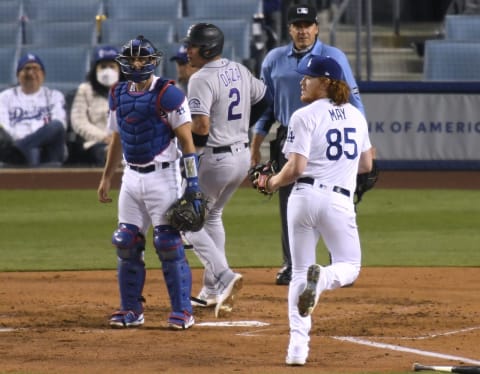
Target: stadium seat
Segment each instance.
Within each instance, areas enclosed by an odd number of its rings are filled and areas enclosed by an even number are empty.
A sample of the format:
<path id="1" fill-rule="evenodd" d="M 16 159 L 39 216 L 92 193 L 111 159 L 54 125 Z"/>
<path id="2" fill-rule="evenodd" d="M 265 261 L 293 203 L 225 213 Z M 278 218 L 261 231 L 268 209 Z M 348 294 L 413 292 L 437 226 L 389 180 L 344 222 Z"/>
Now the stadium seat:
<path id="1" fill-rule="evenodd" d="M 17 22 L 10 22 L 0 23 L 0 46 L 5 47 L 15 47 L 19 46 L 22 42 L 22 28 L 21 24 L 18 20 Z"/>
<path id="2" fill-rule="evenodd" d="M 480 41 L 480 16 L 476 15 L 447 15 L 445 19 L 445 39 L 450 40 L 459 40 L 470 41 Z"/>
<path id="3" fill-rule="evenodd" d="M 90 21 L 94 20 L 97 14 L 103 13 L 103 0 L 24 0 L 24 12 L 29 20 L 44 21 L 53 21 L 57 22 L 64 21 Z"/>
<path id="4" fill-rule="evenodd" d="M 187 0 L 187 7 L 188 17 L 202 18 L 225 19 L 235 18 L 251 20 L 254 14 L 263 12 L 262 0 L 240 0 L 236 1 L 214 0 Z"/>
<path id="5" fill-rule="evenodd" d="M 0 66 L 2 67 L 0 70 L 0 88 L 1 90 L 17 83 L 16 75 L 16 68 L 18 57 L 18 49 L 15 47 L 0 47 Z"/>
<path id="6" fill-rule="evenodd" d="M 120 47 L 126 42 L 134 38 L 139 35 L 141 35 L 150 40 L 158 49 L 161 46 L 165 46 L 174 41 L 174 23 L 167 21 L 141 21 L 143 22 L 134 21 L 116 20 L 108 18 L 102 23 L 101 32 L 101 40 L 102 44 L 108 44 L 115 45 Z"/>
<path id="7" fill-rule="evenodd" d="M 93 46 L 96 42 L 97 37 L 95 20 L 88 21 L 53 22 L 47 21 L 30 21 L 25 23 L 25 37 L 24 44 L 39 46 L 71 46 L 76 45 Z"/>
<path id="8" fill-rule="evenodd" d="M 21 1 L 17 0 L 2 0 L 0 3 L 0 23 L 7 22 L 12 22 L 19 21 L 23 13 L 23 5 Z"/>
<path id="9" fill-rule="evenodd" d="M 225 36 L 225 40 L 231 42 L 235 59 L 240 62 L 250 58 L 251 26 L 251 22 L 243 19 L 229 19 L 195 18 L 187 17 L 177 21 L 177 37 L 180 42 L 186 35 L 189 27 L 193 24 L 200 22 L 206 22 L 214 24 L 222 30 Z"/>
<path id="10" fill-rule="evenodd" d="M 91 48 L 87 47 L 72 46 L 68 47 L 51 47 L 29 46 L 22 47 L 20 57 L 29 52 L 37 54 L 42 60 L 45 66 L 46 73 L 45 76 L 45 85 L 49 87 L 58 89 L 65 93 L 75 88 L 86 79 L 86 75 L 89 69 L 90 61 Z"/>
<path id="11" fill-rule="evenodd" d="M 172 20 L 180 18 L 183 16 L 182 7 L 182 1 L 178 0 L 143 0 L 139 1 L 125 0 L 106 0 L 106 14 L 109 19 L 118 20 Z"/>
<path id="12" fill-rule="evenodd" d="M 480 61 L 480 42 L 451 41 L 445 40 L 427 40 L 425 44 L 424 66 L 423 70 L 424 80 L 431 81 L 480 81 L 480 70 L 476 62 Z"/>

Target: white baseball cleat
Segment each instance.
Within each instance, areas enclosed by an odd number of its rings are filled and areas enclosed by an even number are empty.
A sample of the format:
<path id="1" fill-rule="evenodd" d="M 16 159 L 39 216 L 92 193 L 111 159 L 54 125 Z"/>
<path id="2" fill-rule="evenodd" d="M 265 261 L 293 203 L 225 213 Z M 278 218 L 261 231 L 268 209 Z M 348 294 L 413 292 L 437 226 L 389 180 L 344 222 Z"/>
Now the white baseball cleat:
<path id="1" fill-rule="evenodd" d="M 311 315 L 316 305 L 318 299 L 317 296 L 317 286 L 320 276 L 320 272 L 321 268 L 320 265 L 314 264 L 309 267 L 307 273 L 307 283 L 304 291 L 300 294 L 297 306 L 300 316 L 305 317 Z"/>
<path id="2" fill-rule="evenodd" d="M 206 290 L 203 286 L 202 289 L 196 298 L 204 302 L 198 302 L 194 300 L 191 300 L 191 304 L 192 306 L 201 307 L 212 307 L 217 305 L 217 303 L 218 295 L 208 293 L 207 288 Z"/>
<path id="3" fill-rule="evenodd" d="M 217 304 L 215 310 L 215 316 L 216 318 L 229 316 L 232 311 L 238 291 L 242 288 L 243 282 L 243 278 L 241 274 L 235 273 L 234 277 L 217 298 Z"/>
<path id="4" fill-rule="evenodd" d="M 292 366 L 304 366 L 306 362 L 306 358 L 305 357 L 295 356 L 287 356 L 285 361 L 287 365 Z"/>

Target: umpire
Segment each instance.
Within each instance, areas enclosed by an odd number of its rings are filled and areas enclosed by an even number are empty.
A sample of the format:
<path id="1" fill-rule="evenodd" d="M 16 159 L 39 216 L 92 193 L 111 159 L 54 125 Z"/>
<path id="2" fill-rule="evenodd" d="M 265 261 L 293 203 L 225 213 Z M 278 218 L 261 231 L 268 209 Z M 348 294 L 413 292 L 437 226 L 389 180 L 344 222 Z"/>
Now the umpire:
<path id="1" fill-rule="evenodd" d="M 261 162 L 260 146 L 275 121 L 279 124 L 275 139 L 270 142 L 270 160 L 275 161 L 280 169 L 287 162 L 282 152 L 290 118 L 294 111 L 304 105 L 300 99 L 300 81 L 302 77 L 296 70 L 299 61 L 306 56 L 329 56 L 335 59 L 343 69 L 343 79 L 349 86 L 351 93 L 349 99 L 350 103 L 356 107 L 365 115 L 356 81 L 345 53 L 335 47 L 322 43 L 318 38 L 319 29 L 316 8 L 307 4 L 298 4 L 289 8 L 287 13 L 288 31 L 292 40 L 289 44 L 275 48 L 266 55 L 261 68 L 261 76 L 273 98 L 273 102 L 256 123 L 254 127 L 251 148 L 251 165 L 255 166 Z M 283 266 L 276 275 L 276 285 L 289 285 L 291 278 L 291 260 L 287 224 L 287 203 L 293 184 L 279 189 L 279 195 L 281 226 L 281 239 L 283 254 Z"/>

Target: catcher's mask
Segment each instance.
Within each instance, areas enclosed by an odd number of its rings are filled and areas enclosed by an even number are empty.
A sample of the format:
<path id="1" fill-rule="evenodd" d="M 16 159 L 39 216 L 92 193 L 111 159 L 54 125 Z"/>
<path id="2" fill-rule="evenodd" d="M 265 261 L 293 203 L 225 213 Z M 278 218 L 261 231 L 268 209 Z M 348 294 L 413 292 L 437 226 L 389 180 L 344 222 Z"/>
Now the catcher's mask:
<path id="1" fill-rule="evenodd" d="M 162 52 L 156 49 L 154 45 L 142 35 L 138 35 L 137 38 L 130 40 L 123 46 L 119 55 L 116 60 L 120 65 L 122 71 L 126 78 L 137 83 L 147 80 L 154 72 L 156 67 L 158 66 L 163 56 Z M 132 65 L 133 61 L 132 59 L 137 57 L 142 57 L 146 58 L 146 61 L 140 69 L 136 68 Z"/>
<path id="2" fill-rule="evenodd" d="M 183 39 L 183 43 L 188 46 L 194 46 L 199 47 L 199 55 L 205 59 L 211 59 L 221 54 L 223 50 L 224 40 L 224 33 L 216 26 L 209 23 L 198 23 L 193 25 L 188 29 L 187 36 Z"/>

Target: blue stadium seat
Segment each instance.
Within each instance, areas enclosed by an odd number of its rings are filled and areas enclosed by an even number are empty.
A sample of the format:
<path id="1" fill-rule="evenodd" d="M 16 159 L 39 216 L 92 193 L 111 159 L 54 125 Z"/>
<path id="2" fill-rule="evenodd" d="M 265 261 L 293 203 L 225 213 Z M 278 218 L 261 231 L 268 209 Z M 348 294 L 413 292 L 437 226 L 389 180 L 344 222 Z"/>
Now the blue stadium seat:
<path id="1" fill-rule="evenodd" d="M 0 70 L 0 89 L 3 90 L 3 89 L 16 84 L 17 81 L 16 76 L 16 67 L 18 59 L 18 49 L 15 47 L 0 47 L 0 66 L 2 67 Z"/>
<path id="2" fill-rule="evenodd" d="M 139 1 L 131 0 L 106 0 L 106 14 L 109 19 L 122 20 L 174 20 L 183 17 L 182 6 L 182 1 L 178 0 L 143 0 Z"/>
<path id="3" fill-rule="evenodd" d="M 0 46 L 5 47 L 9 47 L 13 46 L 15 47 L 19 46 L 22 42 L 22 28 L 21 24 L 18 20 L 17 22 L 10 22 L 0 23 Z"/>
<path id="4" fill-rule="evenodd" d="M 238 18 L 251 20 L 254 14 L 263 12 L 262 0 L 239 0 L 235 1 L 217 0 L 187 0 L 187 7 L 188 17 L 221 19 L 232 18 Z"/>
<path id="5" fill-rule="evenodd" d="M 97 14 L 103 13 L 103 0 L 24 0 L 24 12 L 29 20 L 46 21 L 53 21 L 57 22 L 62 21 L 90 21 L 94 20 Z"/>
<path id="6" fill-rule="evenodd" d="M 23 5 L 21 1 L 17 0 L 2 0 L 0 3 L 0 22 L 12 22 L 19 21 L 23 13 Z"/>
<path id="7" fill-rule="evenodd" d="M 186 35 L 189 27 L 193 24 L 200 22 L 206 22 L 214 24 L 222 30 L 226 40 L 232 44 L 235 59 L 240 62 L 250 58 L 251 26 L 251 21 L 244 19 L 229 19 L 195 18 L 187 17 L 177 21 L 177 36 L 179 41 L 183 39 Z"/>
<path id="8" fill-rule="evenodd" d="M 480 70 L 477 64 L 480 59 L 480 42 L 449 41 L 447 40 L 427 40 L 425 44 L 424 66 L 423 70 L 424 80 L 431 81 L 480 81 Z"/>
<path id="9" fill-rule="evenodd" d="M 158 49 L 161 46 L 165 46 L 174 41 L 174 34 L 175 28 L 173 23 L 168 21 L 134 21 L 116 20 L 108 18 L 102 23 L 101 32 L 101 43 L 115 45 L 119 47 L 128 41 L 140 35 L 141 35 L 150 40 Z"/>
<path id="10" fill-rule="evenodd" d="M 28 52 L 37 54 L 42 60 L 45 66 L 46 73 L 45 76 L 45 85 L 49 87 L 58 89 L 65 93 L 74 89 L 82 82 L 86 79 L 86 75 L 89 69 L 90 61 L 91 48 L 87 47 L 72 46 L 68 47 L 57 47 L 23 46 L 20 55 L 21 57 Z"/>
<path id="11" fill-rule="evenodd" d="M 448 40 L 480 41 L 480 16 L 476 15 L 447 15 L 445 19 L 445 38 Z"/>
<path id="12" fill-rule="evenodd" d="M 24 44 L 40 46 L 67 46 L 80 45 L 93 46 L 96 42 L 97 37 L 95 20 L 88 21 L 53 22 L 49 21 L 30 21 L 25 23 L 25 37 Z"/>

